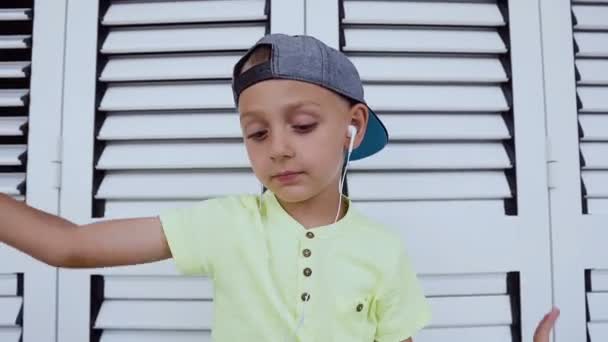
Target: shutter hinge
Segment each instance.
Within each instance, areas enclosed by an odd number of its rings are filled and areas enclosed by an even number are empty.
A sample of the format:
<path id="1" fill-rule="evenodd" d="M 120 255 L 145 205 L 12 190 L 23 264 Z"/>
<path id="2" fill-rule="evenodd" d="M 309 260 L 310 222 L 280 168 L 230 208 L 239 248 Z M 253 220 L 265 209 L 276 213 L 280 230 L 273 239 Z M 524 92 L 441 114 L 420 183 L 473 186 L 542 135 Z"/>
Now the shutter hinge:
<path id="1" fill-rule="evenodd" d="M 557 183 L 555 178 L 556 176 L 556 170 L 558 162 L 556 158 L 554 148 L 550 138 L 547 135 L 546 140 L 546 148 L 547 178 L 548 190 L 555 189 Z"/>
<path id="2" fill-rule="evenodd" d="M 61 136 L 59 136 L 56 141 L 52 155 L 51 160 L 54 176 L 54 182 L 53 187 L 57 189 L 61 189 L 61 166 L 62 162 L 63 144 L 63 140 Z"/>

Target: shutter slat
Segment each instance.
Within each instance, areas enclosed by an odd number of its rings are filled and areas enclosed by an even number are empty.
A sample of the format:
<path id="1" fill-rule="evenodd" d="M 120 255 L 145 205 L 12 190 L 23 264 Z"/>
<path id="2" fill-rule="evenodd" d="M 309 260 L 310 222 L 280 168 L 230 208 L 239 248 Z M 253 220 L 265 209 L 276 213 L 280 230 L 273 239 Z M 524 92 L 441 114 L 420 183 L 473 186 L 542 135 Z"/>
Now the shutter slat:
<path id="1" fill-rule="evenodd" d="M 13 195 L 17 196 L 21 194 L 18 189 L 19 184 L 25 181 L 25 173 L 0 173 L 0 192 L 9 195 Z"/>
<path id="2" fill-rule="evenodd" d="M 414 170 L 420 169 L 435 170 L 456 169 L 460 170 L 479 169 L 503 169 L 512 167 L 507 154 L 501 143 L 473 143 L 454 142 L 450 143 L 395 143 L 388 145 L 382 153 L 376 154 L 353 164 L 352 169 L 380 170 L 385 169 Z"/>
<path id="3" fill-rule="evenodd" d="M 0 327 L 0 341 L 7 342 L 21 342 L 22 329 L 19 327 Z"/>
<path id="4" fill-rule="evenodd" d="M 588 329 L 590 340 L 590 342 L 601 342 L 608 341 L 608 322 L 588 322 Z"/>
<path id="5" fill-rule="evenodd" d="M 416 342 L 430 342 L 453 341 L 484 342 L 488 341 L 497 342 L 512 342 L 513 338 L 510 326 L 490 326 L 488 327 L 469 327 L 447 328 L 435 329 L 431 328 L 420 331 L 418 335 L 416 335 Z"/>
<path id="6" fill-rule="evenodd" d="M 608 321 L 608 293 L 604 292 L 600 292 L 596 293 L 592 292 L 587 294 L 587 298 L 589 313 L 589 317 L 591 321 Z"/>
<path id="7" fill-rule="evenodd" d="M 585 170 L 608 170 L 608 143 L 589 142 L 581 143 L 581 151 L 583 156 L 585 160 L 585 166 L 582 168 Z"/>
<path id="8" fill-rule="evenodd" d="M 190 55 L 185 55 L 140 56 L 115 56 L 109 59 L 100 76 L 100 81 L 108 82 L 129 81 L 170 80 L 199 79 L 216 79 L 220 78 L 231 79 L 231 67 L 235 64 L 239 57 L 237 54 L 207 55 L 202 54 Z"/>
<path id="9" fill-rule="evenodd" d="M 486 200 L 413 200 L 409 201 L 389 202 L 384 201 L 380 202 L 363 202 L 355 201 L 354 205 L 358 207 L 366 214 L 373 218 L 377 213 L 392 212 L 398 212 L 405 217 L 436 217 L 438 213 L 442 213 L 442 216 L 447 217 L 480 216 L 495 217 L 504 215 L 504 203 L 502 199 Z M 350 180 L 349 182 L 349 190 L 350 188 Z"/>
<path id="10" fill-rule="evenodd" d="M 492 57 L 449 57 L 427 56 L 403 56 L 399 57 L 393 56 L 348 56 L 359 71 L 362 81 L 419 82 L 454 82 L 465 83 L 469 82 L 482 83 L 508 82 L 508 78 L 503 66 L 498 58 Z"/>
<path id="11" fill-rule="evenodd" d="M 406 29 L 396 27 L 387 29 L 371 28 L 345 28 L 345 35 L 346 43 L 344 51 L 374 51 L 397 52 L 435 52 L 458 53 L 496 53 L 500 54 L 508 52 L 506 46 L 496 31 L 488 30 L 467 30 L 455 29 L 451 30 L 438 28 L 437 29 L 411 28 Z"/>
<path id="12" fill-rule="evenodd" d="M 594 292 L 608 292 L 608 270 L 592 270 L 591 273 L 591 290 Z"/>
<path id="13" fill-rule="evenodd" d="M 203 138 L 242 138 L 238 114 L 234 112 L 224 113 L 194 112 L 184 113 L 165 111 L 167 112 L 131 113 L 112 113 L 108 115 L 99 132 L 98 139 L 103 140 L 174 139 Z"/>
<path id="14" fill-rule="evenodd" d="M 508 325 L 512 324 L 512 318 L 510 300 L 509 296 L 505 295 L 496 295 L 494 296 L 446 297 L 430 297 L 429 300 L 433 314 L 433 320 L 430 327 L 482 326 L 495 325 Z M 461 315 L 463 308 L 467 308 L 468 315 Z"/>
<path id="15" fill-rule="evenodd" d="M 16 296 L 17 294 L 17 276 L 14 274 L 0 274 L 0 297 L 12 296 Z"/>
<path id="16" fill-rule="evenodd" d="M 604 30 L 608 29 L 608 21 L 605 19 L 608 18 L 608 6 L 584 6 L 576 5 L 571 7 L 577 21 L 576 25 L 574 27 L 575 29 L 596 30 Z"/>
<path id="17" fill-rule="evenodd" d="M 237 50 L 246 50 L 265 34 L 265 24 L 247 26 L 243 25 L 236 27 L 218 27 L 189 25 L 191 26 L 143 27 L 116 28 L 111 30 L 102 45 L 101 52 L 105 54 L 122 53 L 136 53 L 192 51 Z"/>
<path id="18" fill-rule="evenodd" d="M 24 105 L 23 98 L 30 92 L 26 89 L 0 89 L 0 107 L 23 107 Z"/>
<path id="19" fill-rule="evenodd" d="M 510 138 L 510 134 L 505 122 L 500 114 L 463 114 L 449 113 L 443 114 L 410 113 L 402 115 L 384 114 L 379 114 L 381 119 L 390 130 L 390 140 L 505 140 Z"/>
<path id="20" fill-rule="evenodd" d="M 119 201 L 107 201 L 106 204 L 104 218 L 112 219 L 115 218 L 127 218 L 142 217 L 155 216 L 165 209 L 183 207 L 188 207 L 196 204 L 199 200 L 152 200 L 136 201 L 123 200 Z"/>
<path id="21" fill-rule="evenodd" d="M 144 142 L 109 143 L 104 150 L 96 169 L 112 170 L 121 169 L 179 169 L 202 168 L 249 168 L 250 166 L 244 145 L 240 143 L 178 142 L 163 142 L 150 141 Z"/>
<path id="22" fill-rule="evenodd" d="M 29 8 L 2 8 L 0 11 L 0 21 L 25 21 L 32 20 L 28 14 L 32 10 Z"/>
<path id="23" fill-rule="evenodd" d="M 496 273 L 494 274 L 444 275 L 421 275 L 422 286 L 426 296 L 463 296 L 482 295 L 503 294 L 507 294 L 507 283 L 506 274 Z"/>
<path id="24" fill-rule="evenodd" d="M 384 1 L 344 1 L 345 18 L 343 22 L 347 24 L 397 24 L 420 25 L 450 25 L 473 26 L 504 26 L 505 22 L 498 8 L 497 4 L 442 2 L 433 3 L 412 1 L 408 2 Z"/>
<path id="25" fill-rule="evenodd" d="M 608 60 L 596 59 L 578 59 L 576 62 L 576 66 L 579 72 L 581 78 L 578 82 L 579 85 L 608 85 Z"/>
<path id="26" fill-rule="evenodd" d="M 602 32 L 603 33 L 593 32 L 574 32 L 574 37 L 577 44 L 579 50 L 576 54 L 577 57 L 608 57 L 608 33 Z"/>
<path id="27" fill-rule="evenodd" d="M 202 331 L 154 330 L 104 330 L 101 335 L 100 342 L 164 342 L 168 341 L 175 342 L 212 342 L 210 331 Z"/>
<path id="28" fill-rule="evenodd" d="M 234 102 L 231 89 L 229 83 L 207 83 L 185 82 L 174 82 L 172 83 L 134 84 L 110 84 L 103 96 L 99 109 L 103 111 L 138 110 L 195 109 L 204 108 L 223 109 L 229 109 L 234 108 Z"/>
<path id="29" fill-rule="evenodd" d="M 445 199 L 502 199 L 511 197 L 511 193 L 503 171 L 487 171 L 485 172 L 413 172 L 391 173 L 382 172 L 366 173 L 353 172 L 349 176 L 349 196 L 356 200 L 402 200 Z"/>
<path id="30" fill-rule="evenodd" d="M 29 42 L 31 38 L 31 35 L 5 35 L 0 37 L 0 49 L 26 49 L 30 47 Z"/>
<path id="31" fill-rule="evenodd" d="M 229 143 L 221 143 L 177 141 L 171 142 L 144 141 L 142 142 L 111 142 L 106 146 L 97 165 L 97 169 L 109 170 L 126 169 L 178 169 L 201 168 L 249 168 L 249 162 L 245 148 L 241 142 Z M 386 147 L 386 151 L 353 164 L 351 168 L 372 170 L 393 169 L 411 170 L 420 169 L 499 169 L 512 167 L 508 156 L 501 143 L 442 143 L 395 143 Z M 223 151 L 218 156 L 217 151 Z"/>
<path id="32" fill-rule="evenodd" d="M 21 312 L 23 301 L 21 297 L 0 297 L 0 327 L 16 326 L 17 319 L 20 312 Z"/>
<path id="33" fill-rule="evenodd" d="M 584 135 L 581 140 L 586 142 L 589 141 L 608 141 L 608 116 L 599 114 L 580 114 L 579 119 Z"/>
<path id="34" fill-rule="evenodd" d="M 144 276 L 104 276 L 104 295 L 106 299 L 209 299 L 213 299 L 213 285 L 211 280 L 207 278 L 194 277 Z"/>
<path id="35" fill-rule="evenodd" d="M 19 166 L 23 165 L 22 161 L 18 157 L 23 154 L 27 149 L 26 145 L 0 145 L 0 166 Z"/>
<path id="36" fill-rule="evenodd" d="M 134 199 L 200 199 L 240 193 L 259 193 L 260 185 L 252 172 L 198 172 L 194 171 L 188 172 L 143 172 L 116 172 L 108 173 L 104 178 L 95 197 L 99 199 L 119 199 L 123 200 Z"/>
<path id="37" fill-rule="evenodd" d="M 608 174 L 604 171 L 591 170 L 587 170 L 582 172 L 582 177 L 587 189 L 587 198 L 608 198 Z"/>
<path id="38" fill-rule="evenodd" d="M 27 122 L 27 117 L 0 117 L 0 136 L 23 136 L 23 132 L 20 128 Z"/>
<path id="39" fill-rule="evenodd" d="M 594 113 L 592 112 L 604 113 L 608 112 L 608 87 L 599 87 L 583 86 L 579 86 L 577 92 L 582 104 L 582 107 L 579 112 L 582 113 Z"/>
<path id="40" fill-rule="evenodd" d="M 172 23 L 197 22 L 238 21 L 265 20 L 266 16 L 264 12 L 265 1 L 261 0 L 212 0 L 176 2 L 172 1 L 157 1 L 147 0 L 145 1 L 134 1 L 116 2 L 111 4 L 102 20 L 102 25 L 130 25 Z"/>
<path id="41" fill-rule="evenodd" d="M 30 62 L 0 62 L 0 78 L 23 78 L 27 77 L 26 72 L 25 74 L 24 69 L 30 65 Z"/>
<path id="42" fill-rule="evenodd" d="M 98 329 L 139 329 L 170 330 L 174 329 L 179 330 L 195 330 L 210 329 L 212 321 L 212 302 L 195 300 L 190 301 L 178 300 L 180 301 L 166 300 L 105 300 L 102 304 L 96 321 L 94 327 Z"/>
<path id="43" fill-rule="evenodd" d="M 377 111 L 426 111 L 495 112 L 506 111 L 509 107 L 500 86 L 467 86 L 445 85 L 441 86 L 435 85 L 364 85 L 367 101 L 373 109 Z"/>

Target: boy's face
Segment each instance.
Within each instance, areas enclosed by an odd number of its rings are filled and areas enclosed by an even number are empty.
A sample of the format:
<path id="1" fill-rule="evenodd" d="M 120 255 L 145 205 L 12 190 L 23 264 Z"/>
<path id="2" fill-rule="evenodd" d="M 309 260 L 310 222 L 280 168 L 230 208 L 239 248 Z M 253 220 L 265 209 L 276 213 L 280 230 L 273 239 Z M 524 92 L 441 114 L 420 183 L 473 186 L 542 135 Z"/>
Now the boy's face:
<path id="1" fill-rule="evenodd" d="M 353 122 L 363 132 L 367 118 L 367 111 L 362 109 L 365 105 L 357 105 L 351 108 L 346 100 L 325 88 L 305 82 L 273 79 L 260 82 L 244 90 L 241 94 L 239 100 L 240 121 L 247 152 L 255 175 L 264 185 L 283 200 L 289 202 L 297 202 L 306 200 L 324 191 L 337 191 L 344 151 L 348 146 L 347 125 Z M 364 133 L 358 132 L 354 147 L 357 147 Z M 295 175 L 279 177 L 282 172 L 297 172 Z"/>

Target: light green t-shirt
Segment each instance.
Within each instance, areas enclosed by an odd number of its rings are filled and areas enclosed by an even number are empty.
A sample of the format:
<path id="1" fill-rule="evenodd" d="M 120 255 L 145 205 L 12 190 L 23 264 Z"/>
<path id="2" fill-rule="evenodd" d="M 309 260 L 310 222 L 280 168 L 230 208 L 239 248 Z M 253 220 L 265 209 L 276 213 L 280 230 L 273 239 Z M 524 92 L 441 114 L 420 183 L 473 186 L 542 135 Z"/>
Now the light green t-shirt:
<path id="1" fill-rule="evenodd" d="M 335 224 L 310 229 L 306 229 L 285 211 L 272 192 L 268 190 L 263 195 L 262 208 L 258 210 L 258 197 L 254 195 L 234 195 L 205 200 L 192 207 L 167 210 L 159 215 L 175 262 L 181 272 L 188 275 L 206 275 L 214 281 L 214 307 L 212 336 L 215 341 L 300 341 L 397 342 L 411 337 L 430 321 L 430 309 L 400 238 L 380 224 L 370 220 L 357 211 L 348 199 L 348 213 Z"/>

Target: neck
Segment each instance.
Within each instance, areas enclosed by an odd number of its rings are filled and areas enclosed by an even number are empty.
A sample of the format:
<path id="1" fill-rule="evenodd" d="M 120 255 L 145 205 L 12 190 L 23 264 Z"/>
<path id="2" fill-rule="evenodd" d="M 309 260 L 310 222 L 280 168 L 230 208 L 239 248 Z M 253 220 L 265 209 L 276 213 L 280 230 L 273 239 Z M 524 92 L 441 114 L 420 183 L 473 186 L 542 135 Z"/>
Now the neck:
<path id="1" fill-rule="evenodd" d="M 317 195 L 310 198 L 304 201 L 291 203 L 284 202 L 277 198 L 286 212 L 303 226 L 307 229 L 311 229 L 332 224 L 334 222 L 338 208 L 338 203 L 339 197 L 342 202 L 340 206 L 340 213 L 338 216 L 338 220 L 342 219 L 346 213 L 348 209 L 347 201 L 338 194 L 337 185 L 335 187 L 331 186 Z"/>

